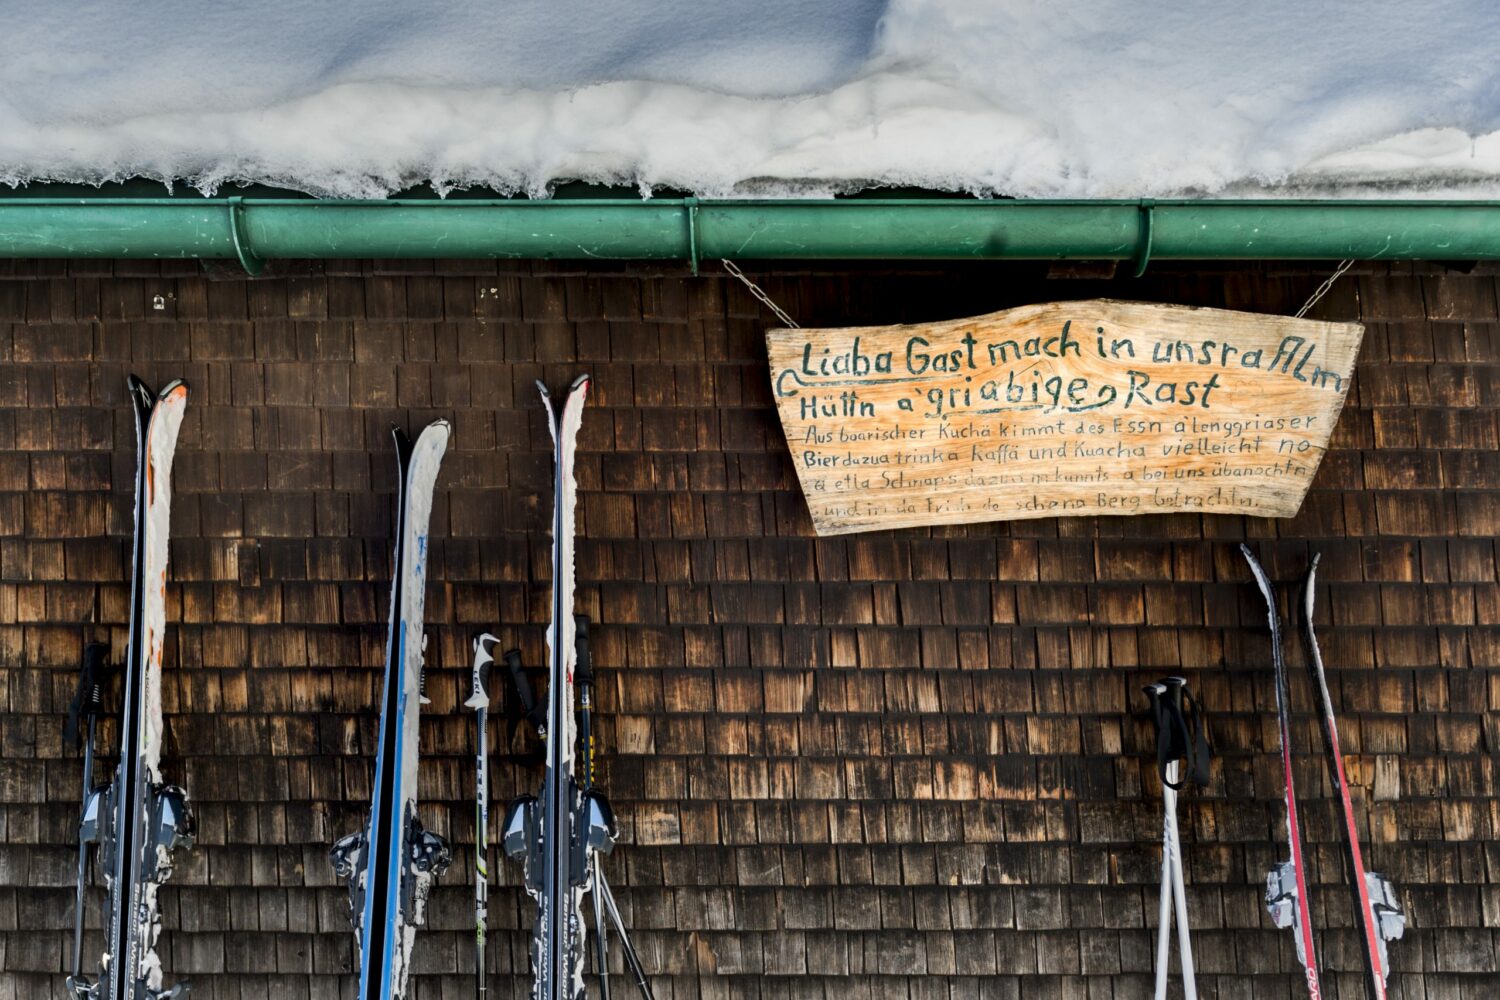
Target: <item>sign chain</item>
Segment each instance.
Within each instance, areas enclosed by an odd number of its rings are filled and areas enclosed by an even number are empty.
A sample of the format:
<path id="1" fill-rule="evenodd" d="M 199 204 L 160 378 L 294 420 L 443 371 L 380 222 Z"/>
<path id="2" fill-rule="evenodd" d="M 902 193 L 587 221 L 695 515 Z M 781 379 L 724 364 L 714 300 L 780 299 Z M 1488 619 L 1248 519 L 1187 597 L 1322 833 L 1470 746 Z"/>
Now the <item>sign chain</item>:
<path id="1" fill-rule="evenodd" d="M 1330 290 L 1333 285 L 1354 263 L 1353 257 L 1343 260 L 1332 274 L 1316 288 L 1308 299 L 1296 313 L 1295 318 L 1302 319 L 1318 301 Z"/>
<path id="2" fill-rule="evenodd" d="M 727 259 L 721 259 L 722 264 L 728 272 L 742 282 L 753 296 L 771 310 L 783 324 L 786 328 L 800 329 L 800 325 L 795 321 L 761 288 L 752 280 L 734 263 Z"/>
<path id="3" fill-rule="evenodd" d="M 728 272 L 742 282 L 753 296 L 771 310 L 786 328 L 800 329 L 800 325 L 733 262 L 727 259 L 721 259 L 722 264 Z M 1338 266 L 1333 273 L 1318 286 L 1295 314 L 1295 318 L 1302 318 L 1329 292 L 1332 287 L 1354 264 L 1354 258 L 1345 258 Z"/>

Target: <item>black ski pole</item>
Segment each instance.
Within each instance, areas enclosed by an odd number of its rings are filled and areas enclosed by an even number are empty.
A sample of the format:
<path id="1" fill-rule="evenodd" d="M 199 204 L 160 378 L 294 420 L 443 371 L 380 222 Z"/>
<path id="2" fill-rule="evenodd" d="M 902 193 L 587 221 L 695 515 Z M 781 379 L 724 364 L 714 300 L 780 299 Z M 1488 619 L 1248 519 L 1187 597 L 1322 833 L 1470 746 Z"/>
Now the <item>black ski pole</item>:
<path id="1" fill-rule="evenodd" d="M 588 615 L 575 614 L 575 680 L 579 693 L 579 738 L 583 756 L 583 764 L 580 786 L 585 793 L 593 788 L 594 781 L 594 741 L 592 731 L 592 698 L 593 678 L 589 634 L 591 621 Z"/>
<path id="2" fill-rule="evenodd" d="M 84 930 L 84 914 L 90 838 L 88 834 L 90 804 L 94 799 L 93 776 L 97 718 L 102 710 L 102 678 L 108 646 L 95 642 L 85 645 L 78 685 L 69 713 L 64 735 L 66 740 L 76 747 L 81 743 L 84 754 L 82 780 L 82 800 L 79 825 L 79 843 L 75 897 L 75 924 L 69 985 L 79 982 L 82 975 L 82 950 Z"/>
<path id="3" fill-rule="evenodd" d="M 655 1000 L 642 964 L 625 927 L 611 890 L 603 875 L 602 867 L 596 865 L 597 888 L 602 891 L 604 902 L 610 917 L 616 927 L 627 965 L 631 971 L 644 1000 Z"/>
<path id="4" fill-rule="evenodd" d="M 589 632 L 591 620 L 587 615 L 575 614 L 575 681 L 579 694 L 579 738 L 583 759 L 579 785 L 585 794 L 591 791 L 594 783 L 594 741 L 592 731 L 592 697 L 593 677 Z M 610 1000 L 607 963 L 608 949 L 607 929 L 598 881 L 602 876 L 599 858 L 595 852 L 588 860 L 595 883 L 593 897 L 596 931 L 595 951 L 596 971 L 602 1000 Z"/>

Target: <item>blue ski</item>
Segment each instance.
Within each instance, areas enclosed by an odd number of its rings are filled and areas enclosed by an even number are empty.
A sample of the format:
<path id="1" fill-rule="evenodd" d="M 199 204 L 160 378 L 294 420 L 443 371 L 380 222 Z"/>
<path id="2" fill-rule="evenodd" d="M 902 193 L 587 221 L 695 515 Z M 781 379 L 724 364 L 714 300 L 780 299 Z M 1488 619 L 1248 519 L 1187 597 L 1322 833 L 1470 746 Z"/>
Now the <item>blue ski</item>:
<path id="1" fill-rule="evenodd" d="M 360 965 L 358 1000 L 400 1000 L 405 997 L 416 930 L 425 922 L 426 901 L 433 880 L 445 870 L 451 857 L 447 843 L 423 828 L 417 815 L 418 733 L 424 652 L 423 611 L 429 521 L 435 480 L 451 433 L 447 421 L 430 423 L 412 444 L 400 430 L 394 431 L 398 466 L 399 488 L 393 584 L 373 800 L 367 829 L 340 839 L 329 852 L 337 875 L 347 882 Z"/>

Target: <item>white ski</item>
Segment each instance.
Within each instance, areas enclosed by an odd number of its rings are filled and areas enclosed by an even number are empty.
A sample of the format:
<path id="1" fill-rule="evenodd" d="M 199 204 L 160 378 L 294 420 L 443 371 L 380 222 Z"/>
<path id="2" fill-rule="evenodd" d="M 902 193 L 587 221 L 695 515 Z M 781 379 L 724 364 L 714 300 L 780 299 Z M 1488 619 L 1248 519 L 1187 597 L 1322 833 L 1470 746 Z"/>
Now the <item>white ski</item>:
<path id="1" fill-rule="evenodd" d="M 573 772 L 577 731 L 574 709 L 575 633 L 573 622 L 577 485 L 574 464 L 577 436 L 590 383 L 588 376 L 576 378 L 558 413 L 545 386 L 538 382 L 554 444 L 554 487 L 552 612 L 546 638 L 549 652 L 549 685 L 546 717 L 547 751 L 539 829 L 543 850 L 536 947 L 536 997 L 573 999 L 583 992 L 585 933 L 583 897 L 587 888 L 587 869 L 577 870 L 571 842 L 579 795 Z"/>
<path id="2" fill-rule="evenodd" d="M 367 829 L 343 838 L 329 852 L 337 875 L 347 881 L 360 964 L 359 1000 L 400 1000 L 405 997 L 416 930 L 425 922 L 426 901 L 433 880 L 445 870 L 451 857 L 448 845 L 439 837 L 423 829 L 417 815 L 418 738 L 425 639 L 423 621 L 428 532 L 434 485 L 451 434 L 447 421 L 429 423 L 413 445 L 400 430 L 394 431 L 400 483 L 391 605 L 374 794 Z"/>

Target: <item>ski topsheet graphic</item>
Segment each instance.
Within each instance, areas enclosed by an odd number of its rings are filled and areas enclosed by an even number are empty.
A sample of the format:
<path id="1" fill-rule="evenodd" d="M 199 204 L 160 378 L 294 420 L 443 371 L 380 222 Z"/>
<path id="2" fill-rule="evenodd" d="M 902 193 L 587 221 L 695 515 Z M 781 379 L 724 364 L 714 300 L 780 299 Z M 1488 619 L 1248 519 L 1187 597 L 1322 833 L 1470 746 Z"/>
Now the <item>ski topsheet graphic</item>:
<path id="1" fill-rule="evenodd" d="M 394 432 L 398 465 L 399 487 L 393 582 L 373 800 L 367 828 L 339 840 L 330 851 L 336 874 L 347 882 L 360 965 L 358 1000 L 397 1000 L 405 996 L 416 929 L 425 921 L 426 900 L 433 880 L 448 867 L 450 850 L 442 839 L 423 829 L 417 815 L 418 735 L 424 650 L 423 609 L 429 520 L 436 477 L 449 440 L 449 424 L 437 420 L 423 430 L 413 445 L 399 429 Z"/>
<path id="2" fill-rule="evenodd" d="M 112 783 L 93 788 L 96 719 L 100 711 L 105 648 L 93 643 L 86 649 L 77 697 L 69 717 L 69 736 L 84 738 L 85 766 L 74 946 L 68 988 L 80 1000 L 159 1000 L 186 992 L 184 983 L 163 990 L 161 962 L 155 948 L 161 925 L 157 902 L 158 887 L 172 874 L 172 850 L 192 844 L 192 826 L 184 790 L 163 783 L 159 768 L 163 735 L 161 673 L 165 626 L 165 595 L 173 456 L 188 395 L 187 385 L 175 380 L 156 393 L 133 375 L 126 381 L 134 412 L 138 447 L 130 610 L 120 724 L 119 762 Z M 82 972 L 84 885 L 89 854 L 96 853 L 103 871 L 106 895 L 103 923 L 105 947 L 96 979 Z M 86 720 L 86 733 L 79 733 L 79 723 Z"/>
<path id="3" fill-rule="evenodd" d="M 583 897 L 592 890 L 597 934 L 596 959 L 601 995 L 607 1000 L 605 918 L 616 927 L 625 958 L 640 991 L 650 1000 L 651 993 L 636 953 L 630 943 L 598 859 L 612 849 L 616 833 L 614 819 L 605 798 L 593 789 L 592 672 L 587 643 L 588 619 L 573 614 L 575 578 L 574 547 L 577 489 L 574 471 L 575 447 L 589 385 L 588 376 L 579 376 L 558 408 L 544 385 L 537 383 L 547 412 L 554 448 L 554 496 L 551 618 L 547 632 L 548 684 L 545 713 L 533 711 L 536 702 L 513 653 L 505 657 L 519 694 L 547 747 L 541 796 L 524 796 L 512 803 L 503 822 L 503 848 L 507 856 L 523 863 L 525 888 L 536 901 L 537 911 L 533 929 L 533 1000 L 576 1000 L 585 994 L 586 934 Z M 582 772 L 575 767 L 580 736 L 584 751 Z M 492 636 L 479 639 L 479 649 L 494 645 Z"/>

